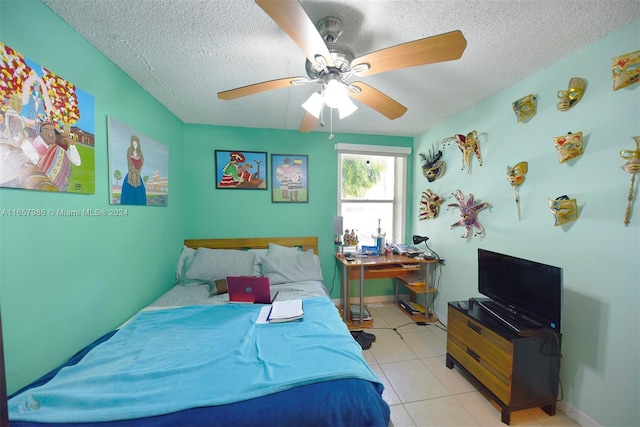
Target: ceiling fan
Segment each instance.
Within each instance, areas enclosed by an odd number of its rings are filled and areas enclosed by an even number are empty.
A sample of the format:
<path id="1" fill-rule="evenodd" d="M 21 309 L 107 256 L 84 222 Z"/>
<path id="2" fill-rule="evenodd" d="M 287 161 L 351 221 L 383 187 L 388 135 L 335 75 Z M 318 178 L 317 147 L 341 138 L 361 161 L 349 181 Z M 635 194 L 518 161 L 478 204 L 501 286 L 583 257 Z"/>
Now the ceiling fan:
<path id="1" fill-rule="evenodd" d="M 399 118 L 407 111 L 406 107 L 374 88 L 360 81 L 348 83 L 349 79 L 355 76 L 362 77 L 403 68 L 459 59 L 465 50 L 467 42 L 462 33 L 458 30 L 401 44 L 356 57 L 351 48 L 337 41 L 343 30 L 342 20 L 331 16 L 321 19 L 315 26 L 298 1 L 256 0 L 257 4 L 267 13 L 302 50 L 307 58 L 306 65 L 307 77 L 290 77 L 267 81 L 237 88 L 217 93 L 220 99 L 229 100 L 270 90 L 310 83 L 321 83 L 321 90 L 313 93 L 307 102 L 303 104 L 306 112 L 300 127 L 300 132 L 309 132 L 316 127 L 324 105 L 338 109 L 341 119 L 355 111 L 357 107 L 350 101 L 349 97 L 357 100 L 370 107 L 392 120 Z"/>

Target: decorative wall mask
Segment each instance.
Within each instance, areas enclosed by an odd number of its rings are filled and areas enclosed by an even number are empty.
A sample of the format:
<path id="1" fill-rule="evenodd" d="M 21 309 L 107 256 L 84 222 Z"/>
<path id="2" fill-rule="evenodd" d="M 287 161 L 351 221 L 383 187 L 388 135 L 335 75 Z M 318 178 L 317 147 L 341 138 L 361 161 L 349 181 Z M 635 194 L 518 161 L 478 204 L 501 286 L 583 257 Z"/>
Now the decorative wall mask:
<path id="1" fill-rule="evenodd" d="M 564 111 L 568 110 L 578 103 L 582 98 L 586 89 L 587 84 L 585 80 L 577 77 L 574 77 L 570 79 L 569 85 L 567 91 L 558 91 L 557 95 L 560 101 L 557 105 L 557 109 L 560 111 Z"/>
<path id="2" fill-rule="evenodd" d="M 520 206 L 519 189 L 520 185 L 524 182 L 526 175 L 528 171 L 528 163 L 523 161 L 519 163 L 512 167 L 507 166 L 506 172 L 507 174 L 507 179 L 514 189 L 516 205 L 517 209 L 518 220 L 522 219 L 521 218 Z"/>
<path id="3" fill-rule="evenodd" d="M 437 150 L 435 145 L 429 150 L 428 154 L 420 153 L 419 155 L 422 162 L 422 169 L 424 177 L 428 179 L 429 182 L 432 182 L 437 179 L 441 178 L 444 174 L 446 170 L 446 165 L 445 161 L 441 160 L 442 156 L 442 150 Z"/>
<path id="4" fill-rule="evenodd" d="M 422 192 L 422 198 L 420 202 L 420 209 L 419 220 L 432 219 L 436 218 L 438 216 L 441 204 L 447 198 L 438 195 L 431 190 L 432 189 L 427 189 L 426 192 Z"/>
<path id="5" fill-rule="evenodd" d="M 530 94 L 512 103 L 513 109 L 519 122 L 523 122 L 528 120 L 534 116 L 537 112 L 537 98 L 532 94 Z"/>
<path id="6" fill-rule="evenodd" d="M 636 150 L 623 150 L 619 153 L 621 157 L 628 160 L 626 164 L 620 167 L 625 171 L 632 175 L 631 184 L 628 195 L 628 202 L 625 214 L 624 224 L 628 225 L 630 219 L 634 188 L 635 175 L 640 172 L 640 136 L 634 136 L 633 138 L 636 143 Z"/>
<path id="7" fill-rule="evenodd" d="M 640 82 L 640 50 L 630 53 L 612 58 L 612 67 L 613 89 L 616 90 Z"/>
<path id="8" fill-rule="evenodd" d="M 464 199 L 466 198 L 460 189 L 451 195 L 460 202 L 458 203 L 449 204 L 448 207 L 459 208 L 461 219 L 455 223 L 451 225 L 452 229 L 457 226 L 464 226 L 467 231 L 465 235 L 461 236 L 463 238 L 467 238 L 471 237 L 473 227 L 475 227 L 479 230 L 475 233 L 476 236 L 484 233 L 484 227 L 479 222 L 477 216 L 480 211 L 490 206 L 491 205 L 487 202 L 475 204 L 475 199 L 473 194 L 470 194 L 468 199 Z"/>
<path id="9" fill-rule="evenodd" d="M 555 226 L 561 225 L 578 219 L 577 199 L 571 199 L 566 195 L 557 197 L 556 200 L 548 199 L 549 206 L 552 213 L 555 218 Z"/>
<path id="10" fill-rule="evenodd" d="M 479 161 L 480 166 L 482 166 L 482 158 L 480 152 L 479 142 L 477 138 L 477 131 L 473 130 L 466 135 L 457 134 L 442 141 L 443 146 L 445 146 L 452 142 L 456 144 L 462 153 L 463 171 L 466 166 L 469 174 L 471 172 L 471 157 L 473 153 Z"/>
<path id="11" fill-rule="evenodd" d="M 582 134 L 582 132 L 573 133 L 569 132 L 567 135 L 556 137 L 554 137 L 554 145 L 560 157 L 559 162 L 563 163 L 569 160 L 582 155 L 584 151 L 584 144 Z"/>

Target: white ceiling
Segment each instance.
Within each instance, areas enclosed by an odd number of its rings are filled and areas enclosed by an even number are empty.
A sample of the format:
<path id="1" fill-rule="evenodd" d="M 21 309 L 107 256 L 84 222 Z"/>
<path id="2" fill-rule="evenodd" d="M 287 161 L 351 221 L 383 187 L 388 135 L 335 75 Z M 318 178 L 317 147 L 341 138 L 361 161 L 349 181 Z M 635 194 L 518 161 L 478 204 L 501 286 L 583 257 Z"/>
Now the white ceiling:
<path id="1" fill-rule="evenodd" d="M 339 41 L 350 46 L 357 56 L 410 41 L 459 29 L 467 40 L 467 48 L 460 60 L 393 71 L 361 78 L 365 82 L 409 108 L 405 115 L 393 121 L 362 104 L 354 114 L 341 121 L 334 114 L 333 129 L 334 133 L 350 133 L 413 136 L 596 41 L 640 18 L 640 0 L 342 0 L 300 0 L 301 4 L 313 22 L 330 15 L 341 17 L 345 28 Z M 274 90 L 229 101 L 217 99 L 218 92 L 263 81 L 295 76 L 305 76 L 305 56 L 295 43 L 251 0 L 43 0 L 51 9 L 185 123 L 298 130 L 304 114 L 301 105 L 317 87 L 312 84 Z M 325 128 L 315 129 L 326 133 L 330 127 L 327 113 Z M 611 52 L 612 56 L 628 52 Z"/>

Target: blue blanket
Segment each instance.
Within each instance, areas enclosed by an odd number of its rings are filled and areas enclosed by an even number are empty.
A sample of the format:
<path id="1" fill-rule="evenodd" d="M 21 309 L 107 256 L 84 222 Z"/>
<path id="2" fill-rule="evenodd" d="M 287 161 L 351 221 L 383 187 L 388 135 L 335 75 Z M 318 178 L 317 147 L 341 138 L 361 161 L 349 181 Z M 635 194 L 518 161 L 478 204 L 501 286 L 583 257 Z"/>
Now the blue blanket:
<path id="1" fill-rule="evenodd" d="M 379 383 L 378 379 L 362 358 L 360 347 L 353 339 L 328 298 L 304 299 L 304 318 L 300 321 L 275 324 L 255 324 L 261 306 L 246 305 L 194 306 L 158 311 L 143 312 L 106 342 L 96 347 L 76 365 L 64 368 L 48 383 L 15 396 L 9 400 L 9 419 L 43 422 L 90 422 L 137 418 L 166 414 L 191 408 L 232 403 L 318 382 L 346 378 L 357 378 Z"/>

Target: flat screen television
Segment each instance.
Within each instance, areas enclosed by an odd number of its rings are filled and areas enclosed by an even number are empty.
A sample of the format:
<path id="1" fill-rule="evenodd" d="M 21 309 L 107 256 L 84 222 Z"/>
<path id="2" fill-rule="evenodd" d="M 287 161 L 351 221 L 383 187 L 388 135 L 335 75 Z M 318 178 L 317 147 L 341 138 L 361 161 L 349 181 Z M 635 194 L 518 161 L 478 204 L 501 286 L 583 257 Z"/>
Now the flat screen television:
<path id="1" fill-rule="evenodd" d="M 482 249 L 478 249 L 478 292 L 494 301 L 503 309 L 502 314 L 506 314 L 513 319 L 523 321 L 532 320 L 545 327 L 550 328 L 560 333 L 561 329 L 561 317 L 563 288 L 561 268 Z"/>

